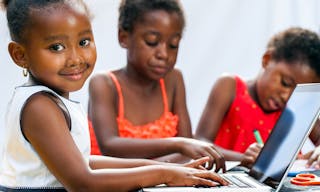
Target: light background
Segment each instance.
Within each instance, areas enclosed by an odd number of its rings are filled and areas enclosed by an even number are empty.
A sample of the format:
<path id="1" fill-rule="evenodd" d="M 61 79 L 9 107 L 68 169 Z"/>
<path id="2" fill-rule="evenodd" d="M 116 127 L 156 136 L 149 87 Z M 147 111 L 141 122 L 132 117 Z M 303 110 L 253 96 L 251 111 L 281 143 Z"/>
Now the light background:
<path id="1" fill-rule="evenodd" d="M 180 48 L 176 67 L 182 71 L 184 76 L 187 96 L 187 103 L 194 130 L 197 124 L 207 99 L 210 90 L 217 77 L 226 72 L 238 74 L 245 78 L 252 78 L 259 72 L 261 64 L 261 58 L 268 40 L 275 33 L 292 26 L 299 26 L 318 31 L 320 22 L 320 0 L 211 0 L 181 0 L 185 11 L 187 24 Z M 118 46 L 117 35 L 118 0 L 86 0 L 94 16 L 93 27 L 98 55 L 95 72 L 103 70 L 112 70 L 124 66 L 126 60 L 125 51 Z M 0 136 L 4 126 L 5 109 L 15 86 L 22 84 L 25 80 L 21 69 L 14 65 L 7 52 L 7 45 L 10 40 L 6 25 L 5 12 L 0 12 L 0 63 L 1 67 L 0 74 L 1 89 L 0 116 Z M 71 94 L 71 99 L 81 101 L 86 108 L 88 97 L 87 83 L 81 90 Z"/>

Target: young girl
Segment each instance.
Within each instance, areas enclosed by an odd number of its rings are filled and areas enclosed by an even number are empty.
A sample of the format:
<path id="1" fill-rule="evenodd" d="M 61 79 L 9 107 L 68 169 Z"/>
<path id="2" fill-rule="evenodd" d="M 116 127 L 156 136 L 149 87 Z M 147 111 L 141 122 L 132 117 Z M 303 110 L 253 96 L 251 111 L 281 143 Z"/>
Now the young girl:
<path id="1" fill-rule="evenodd" d="M 198 125 L 196 132 L 196 137 L 204 140 L 213 142 L 224 153 L 226 160 L 232 160 L 241 161 L 243 165 L 250 167 L 256 158 L 262 146 L 255 143 L 254 130 L 257 129 L 261 134 L 263 140 L 265 142 L 293 90 L 298 83 L 311 83 L 320 81 L 320 40 L 317 34 L 311 31 L 300 28 L 290 28 L 275 35 L 268 44 L 267 49 L 262 58 L 262 70 L 254 80 L 245 81 L 238 76 L 228 75 L 223 76 L 217 80 L 211 91 L 208 101 Z"/>
<path id="2" fill-rule="evenodd" d="M 69 92 L 79 90 L 92 71 L 96 60 L 96 50 L 87 8 L 81 0 L 17 0 L 3 2 L 7 10 L 7 17 L 10 33 L 13 41 L 8 46 L 9 52 L 14 62 L 22 68 L 25 76 L 29 75 L 29 80 L 25 85 L 17 87 L 10 102 L 6 116 L 5 139 L 2 146 L 4 150 L 3 158 L 0 162 L 0 191 L 15 191 L 15 189 L 25 191 L 39 190 L 44 191 L 66 190 L 71 191 L 127 191 L 146 186 L 151 186 L 163 183 L 176 186 L 210 185 L 227 184 L 220 177 L 211 172 L 185 167 L 180 167 L 148 160 L 131 160 L 89 156 L 90 146 L 87 117 L 79 103 L 69 99 Z M 208 158 L 203 158 L 185 166 L 197 167 L 206 162 Z M 144 165 L 148 166 L 138 167 Z"/>
<path id="3" fill-rule="evenodd" d="M 92 149 L 93 153 L 114 156 L 132 158 L 154 158 L 158 160 L 180 162 L 186 159 L 191 159 L 207 156 L 211 157 L 209 168 L 215 163 L 217 170 L 224 169 L 224 160 L 222 155 L 214 148 L 212 144 L 192 139 L 191 125 L 186 105 L 184 84 L 181 72 L 173 67 L 176 62 L 179 45 L 185 23 L 183 12 L 178 1 L 174 0 L 123 0 L 120 5 L 119 28 L 118 37 L 120 45 L 127 50 L 127 66 L 109 73 L 96 74 L 91 80 L 89 86 L 90 97 L 89 102 L 89 118 L 92 122 L 94 131 L 92 129 Z M 94 132 L 97 139 L 98 146 L 95 141 Z"/>

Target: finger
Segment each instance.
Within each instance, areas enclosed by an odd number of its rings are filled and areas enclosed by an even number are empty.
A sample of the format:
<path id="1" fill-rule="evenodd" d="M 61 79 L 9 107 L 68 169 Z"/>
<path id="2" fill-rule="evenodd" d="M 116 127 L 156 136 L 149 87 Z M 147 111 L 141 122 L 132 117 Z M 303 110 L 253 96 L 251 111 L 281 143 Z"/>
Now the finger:
<path id="1" fill-rule="evenodd" d="M 226 172 L 226 168 L 224 156 L 217 150 L 214 150 L 214 151 L 217 155 L 216 160 L 215 158 L 216 166 L 215 172 L 218 172 L 221 168 L 222 170 L 222 172 Z"/>
<path id="2" fill-rule="evenodd" d="M 301 156 L 302 159 L 309 159 L 313 153 L 313 151 L 310 151 L 306 153 Z"/>
<path id="3" fill-rule="evenodd" d="M 201 153 L 199 153 L 196 155 L 201 157 L 198 159 L 207 158 L 208 158 L 206 162 L 204 162 L 200 165 L 203 165 L 201 166 L 207 169 L 212 169 L 213 164 L 214 160 L 210 153 L 208 153 L 205 151 Z"/>
<path id="4" fill-rule="evenodd" d="M 195 186 L 202 186 L 215 187 L 220 185 L 220 184 L 214 181 L 208 180 L 209 179 L 200 178 L 200 177 L 196 179 L 195 180 L 196 183 Z"/>
<path id="5" fill-rule="evenodd" d="M 318 156 L 314 153 L 313 153 L 308 160 L 306 166 L 309 167 L 316 161 L 317 157 Z"/>
<path id="6" fill-rule="evenodd" d="M 217 174 L 212 172 L 207 171 L 203 171 L 201 172 L 195 173 L 195 176 L 207 179 L 220 183 L 222 185 L 228 185 L 229 183 L 227 181 Z"/>
<path id="7" fill-rule="evenodd" d="M 318 156 L 317 161 L 315 167 L 316 169 L 320 169 L 320 156 Z"/>
<path id="8" fill-rule="evenodd" d="M 200 164 L 197 168 L 201 170 L 208 170 L 206 168 L 201 165 Z"/>
<path id="9" fill-rule="evenodd" d="M 215 160 L 215 157 L 212 157 L 209 153 L 210 157 L 209 155 L 210 159 L 211 160 L 209 160 L 207 165 L 206 168 L 206 169 L 211 170 L 213 168 Z"/>
<path id="10" fill-rule="evenodd" d="M 215 162 L 216 167 L 215 165 L 215 172 L 217 172 L 221 169 L 222 169 L 224 173 L 226 170 L 225 165 L 225 161 L 223 155 L 217 150 L 212 146 L 212 147 L 207 150 L 209 151 L 207 151 L 211 159 L 211 161 L 209 161 L 209 165 L 208 165 L 207 169 L 212 169 Z"/>
<path id="11" fill-rule="evenodd" d="M 188 167 L 198 167 L 202 165 L 203 165 L 211 159 L 207 156 L 205 157 L 204 157 L 197 159 L 192 162 L 187 164 Z"/>
<path id="12" fill-rule="evenodd" d="M 254 148 L 252 148 L 252 151 L 255 153 L 260 153 L 261 150 L 263 146 L 264 145 L 258 144 L 257 145 L 256 144 Z"/>

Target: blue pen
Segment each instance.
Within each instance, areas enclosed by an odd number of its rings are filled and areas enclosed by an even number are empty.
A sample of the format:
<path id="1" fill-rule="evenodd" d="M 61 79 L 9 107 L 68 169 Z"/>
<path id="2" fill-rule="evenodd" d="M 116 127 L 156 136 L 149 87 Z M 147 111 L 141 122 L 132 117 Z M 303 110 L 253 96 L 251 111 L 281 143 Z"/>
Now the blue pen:
<path id="1" fill-rule="evenodd" d="M 310 171 L 289 171 L 287 175 L 289 177 L 294 177 L 298 174 L 303 173 L 307 173 Z"/>

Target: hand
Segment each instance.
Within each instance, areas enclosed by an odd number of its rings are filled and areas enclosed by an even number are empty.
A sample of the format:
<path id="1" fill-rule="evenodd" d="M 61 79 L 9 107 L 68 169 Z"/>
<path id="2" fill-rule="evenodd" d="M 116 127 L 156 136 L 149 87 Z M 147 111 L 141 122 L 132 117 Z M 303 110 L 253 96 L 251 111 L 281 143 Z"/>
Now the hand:
<path id="1" fill-rule="evenodd" d="M 208 186 L 212 187 L 220 185 L 228 185 L 228 182 L 221 177 L 217 174 L 216 173 L 205 170 L 201 170 L 192 168 L 185 167 L 171 166 L 165 166 L 168 170 L 167 175 L 166 173 L 165 178 L 167 178 L 167 182 L 165 184 L 169 186 L 198 186 L 196 185 L 204 186 Z"/>
<path id="2" fill-rule="evenodd" d="M 203 170 L 207 170 L 202 166 L 204 165 L 211 159 L 208 157 L 203 157 L 198 159 L 197 159 L 193 161 L 191 161 L 182 165 L 185 167 L 187 167 Z"/>
<path id="3" fill-rule="evenodd" d="M 310 167 L 310 166 L 314 165 L 314 168 L 319 169 L 320 169 L 320 146 L 316 147 L 313 151 L 311 151 L 301 157 L 304 159 L 308 159 L 306 166 L 306 167 Z"/>
<path id="4" fill-rule="evenodd" d="M 250 168 L 251 168 L 256 159 L 260 152 L 263 146 L 257 143 L 254 143 L 250 145 L 244 153 L 243 155 L 243 159 L 242 159 L 240 164 L 243 166 Z"/>
<path id="5" fill-rule="evenodd" d="M 215 172 L 218 172 L 221 168 L 224 173 L 226 171 L 225 162 L 224 156 L 216 149 L 215 148 L 213 144 L 206 142 L 194 139 L 186 138 L 176 138 L 180 144 L 181 153 L 193 159 L 198 159 L 202 157 L 209 157 L 208 165 L 205 167 L 208 169 L 212 169 L 214 164 L 215 164 Z"/>

